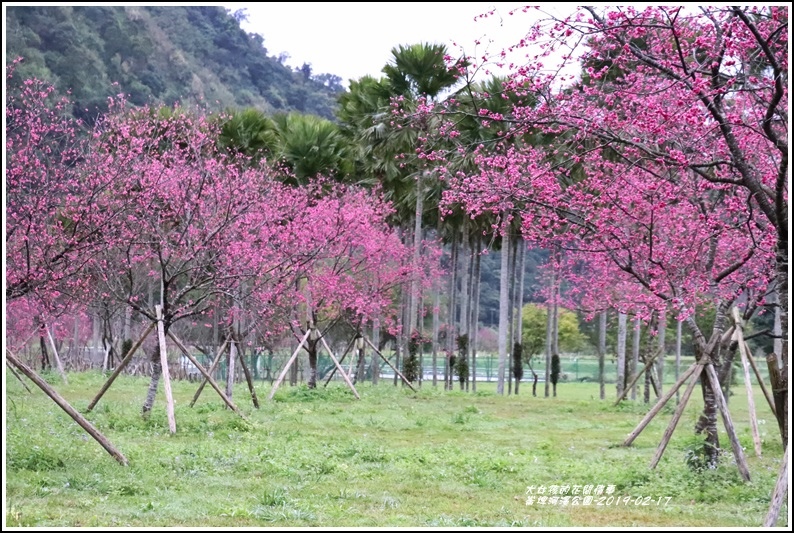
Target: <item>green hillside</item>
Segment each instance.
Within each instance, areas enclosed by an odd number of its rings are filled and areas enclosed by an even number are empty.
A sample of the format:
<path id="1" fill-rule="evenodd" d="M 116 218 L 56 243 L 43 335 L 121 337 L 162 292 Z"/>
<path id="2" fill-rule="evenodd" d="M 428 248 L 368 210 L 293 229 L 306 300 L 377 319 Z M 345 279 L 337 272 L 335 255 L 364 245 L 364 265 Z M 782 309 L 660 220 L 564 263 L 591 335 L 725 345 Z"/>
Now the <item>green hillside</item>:
<path id="1" fill-rule="evenodd" d="M 223 7 L 204 6 L 200 7 L 180 6 L 155 7 L 133 6 L 102 7 L 40 6 L 8 6 L 6 10 L 6 63 L 21 56 L 25 60 L 18 70 L 21 77 L 34 76 L 50 81 L 62 92 L 70 90 L 75 103 L 73 114 L 89 122 L 106 108 L 106 97 L 124 92 L 136 106 L 152 102 L 191 104 L 202 103 L 213 109 L 254 106 L 268 113 L 292 110 L 333 119 L 337 95 L 344 90 L 339 77 L 331 74 L 314 75 L 309 64 L 295 71 L 268 54 L 263 37 L 245 32 L 240 26 L 244 13 L 229 13 Z"/>

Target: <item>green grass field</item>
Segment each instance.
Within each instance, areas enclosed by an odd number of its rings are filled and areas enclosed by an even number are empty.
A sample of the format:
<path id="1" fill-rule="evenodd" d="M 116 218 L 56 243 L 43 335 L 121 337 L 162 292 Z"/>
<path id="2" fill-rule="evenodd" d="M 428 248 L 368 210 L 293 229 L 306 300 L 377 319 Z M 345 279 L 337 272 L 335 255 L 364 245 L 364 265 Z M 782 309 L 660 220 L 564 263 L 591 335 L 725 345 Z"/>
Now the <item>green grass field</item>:
<path id="1" fill-rule="evenodd" d="M 249 421 L 237 417 L 208 386 L 195 407 L 188 407 L 197 383 L 175 381 L 177 434 L 169 435 L 162 384 L 151 418 L 145 422 L 139 414 L 149 380 L 122 376 L 87 417 L 130 461 L 123 468 L 33 384 L 30 395 L 9 372 L 6 379 L 6 526 L 88 526 L 343 527 L 516 526 L 520 527 L 579 526 L 757 527 L 763 522 L 783 452 L 776 423 L 759 389 L 755 396 L 763 445 L 761 459 L 754 456 L 744 386 L 734 386 L 730 403 L 736 427 L 748 457 L 752 482 L 742 482 L 723 432 L 720 441 L 726 451 L 717 470 L 698 470 L 693 459 L 702 440 L 692 432 L 702 402 L 697 389 L 657 469 L 648 466 L 674 408 L 672 401 L 629 448 L 619 446 L 648 410 L 642 403 L 599 401 L 597 383 L 568 382 L 558 385 L 558 398 L 532 397 L 530 384 L 522 384 L 520 396 L 496 396 L 494 383 L 480 383 L 476 394 L 435 389 L 427 381 L 417 394 L 402 386 L 359 384 L 360 402 L 344 385 L 334 382 L 326 389 L 282 386 L 271 403 L 269 382 L 256 382 L 261 409 L 254 409 L 245 384 L 236 385 L 234 397 Z M 82 413 L 105 380 L 100 373 L 70 374 L 68 386 L 52 373 L 46 379 Z M 541 486 L 549 497 L 554 487 L 568 486 L 567 496 L 602 484 L 605 491 L 587 504 L 584 499 L 528 504 L 528 486 L 536 495 Z M 787 506 L 778 525 L 786 526 Z M 614 385 L 607 387 L 608 398 L 614 398 Z"/>

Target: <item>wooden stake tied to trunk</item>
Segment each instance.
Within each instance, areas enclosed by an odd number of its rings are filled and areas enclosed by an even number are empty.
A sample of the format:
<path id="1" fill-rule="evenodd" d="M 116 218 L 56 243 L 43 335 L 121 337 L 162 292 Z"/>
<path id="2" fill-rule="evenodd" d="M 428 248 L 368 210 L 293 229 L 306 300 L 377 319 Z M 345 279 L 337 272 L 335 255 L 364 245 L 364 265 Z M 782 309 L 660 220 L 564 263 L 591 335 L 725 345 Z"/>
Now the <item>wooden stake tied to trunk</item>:
<path id="1" fill-rule="evenodd" d="M 757 457 L 761 457 L 761 441 L 759 433 L 751 381 L 750 376 L 749 363 L 744 348 L 743 325 L 738 308 L 733 307 L 733 316 L 735 324 L 735 330 L 732 338 L 737 342 L 741 358 L 745 389 L 747 397 L 752 436 L 754 445 L 754 450 Z"/>
<path id="2" fill-rule="evenodd" d="M 156 305 L 155 308 L 157 319 L 158 336 L 160 355 L 161 368 L 163 379 L 167 405 L 166 404 L 170 434 L 176 434 L 176 426 L 174 408 L 174 401 L 171 387 L 170 374 L 167 357 L 167 349 L 165 332 L 161 305 Z"/>

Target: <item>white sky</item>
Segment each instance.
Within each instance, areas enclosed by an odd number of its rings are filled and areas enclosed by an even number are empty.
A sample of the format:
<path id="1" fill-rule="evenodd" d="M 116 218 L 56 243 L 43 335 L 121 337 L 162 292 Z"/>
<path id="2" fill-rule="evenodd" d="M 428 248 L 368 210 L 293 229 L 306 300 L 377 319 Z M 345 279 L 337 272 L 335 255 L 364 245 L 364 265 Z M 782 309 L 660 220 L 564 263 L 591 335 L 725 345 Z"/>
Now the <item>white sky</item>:
<path id="1" fill-rule="evenodd" d="M 517 43 L 524 36 L 533 16 L 532 12 L 509 15 L 510 10 L 526 5 L 519 2 L 308 2 L 263 2 L 259 3 L 225 3 L 221 5 L 233 10 L 246 8 L 249 19 L 241 25 L 245 31 L 262 34 L 268 56 L 278 56 L 282 51 L 290 55 L 286 65 L 297 67 L 310 62 L 314 74 L 328 73 L 340 76 L 345 87 L 351 79 L 357 79 L 365 75 L 380 77 L 382 67 L 390 61 L 392 48 L 422 42 L 445 44 L 453 58 L 462 55 L 459 46 L 467 54 L 497 53 L 507 46 Z M 575 6 L 559 4 L 546 4 L 545 10 L 552 12 L 556 9 L 572 10 Z M 500 15 L 474 21 L 475 17 L 495 7 Z M 481 45 L 474 45 L 479 38 Z"/>

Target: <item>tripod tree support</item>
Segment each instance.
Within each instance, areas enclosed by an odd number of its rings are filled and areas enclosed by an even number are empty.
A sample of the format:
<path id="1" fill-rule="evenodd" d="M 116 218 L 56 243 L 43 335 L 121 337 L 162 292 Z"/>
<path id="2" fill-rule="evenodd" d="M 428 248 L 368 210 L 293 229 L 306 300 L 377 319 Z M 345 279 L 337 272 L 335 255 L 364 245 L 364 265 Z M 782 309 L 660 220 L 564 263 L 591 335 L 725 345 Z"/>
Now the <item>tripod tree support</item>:
<path id="1" fill-rule="evenodd" d="M 205 386 L 209 381 L 211 376 L 219 362 L 226 347 L 229 340 L 227 336 L 224 342 L 218 350 L 217 354 L 210 367 L 206 374 L 204 375 L 204 379 L 197 390 L 189 406 L 193 407 L 201 394 Z M 201 368 L 198 365 L 197 368 Z"/>
<path id="2" fill-rule="evenodd" d="M 631 390 L 642 375 L 651 368 L 657 356 L 661 354 L 661 348 L 658 348 L 651 357 L 647 359 L 644 368 L 637 374 L 633 378 L 629 385 L 625 387 L 622 393 L 613 405 L 613 406 L 617 406 L 622 400 L 624 400 L 630 390 Z"/>
<path id="3" fill-rule="evenodd" d="M 332 351 L 323 337 L 321 335 L 320 339 L 323 345 L 326 349 L 345 381 L 352 391 L 355 397 L 360 400 L 360 397 L 351 381 L 350 380 L 348 375 L 344 371 L 339 362 L 334 355 Z"/>
<path id="4" fill-rule="evenodd" d="M 137 350 L 155 327 L 155 323 L 152 322 L 138 340 L 129 350 L 112 374 L 92 401 L 87 408 L 87 412 L 91 411 L 116 379 L 132 359 Z"/>
<path id="5" fill-rule="evenodd" d="M 285 377 L 289 369 L 294 362 L 298 355 L 300 350 L 303 346 L 309 335 L 312 330 L 308 329 L 295 350 L 283 368 L 282 371 L 274 383 L 270 393 L 267 400 L 272 400 L 278 388 Z"/>
<path id="6" fill-rule="evenodd" d="M 693 376 L 691 381 L 664 435 L 651 464 L 651 469 L 657 465 L 671 436 L 690 397 L 698 378 L 704 369 L 709 380 L 728 435 L 740 474 L 745 481 L 750 481 L 749 470 L 740 444 L 728 410 L 727 404 L 721 390 L 718 377 L 711 362 L 706 360 L 694 364 L 683 374 L 675 384 L 643 419 L 636 429 L 630 433 L 623 445 L 628 447 L 663 406 L 675 393 L 689 376 Z"/>
<path id="7" fill-rule="evenodd" d="M 203 367 L 193 355 L 191 355 L 185 346 L 174 334 L 169 331 L 168 335 L 183 353 L 196 367 L 224 401 L 229 408 L 242 417 L 245 418 L 234 403 L 226 396 L 212 377 L 210 373 L 206 370 Z"/>
<path id="8" fill-rule="evenodd" d="M 351 340 L 348 344 L 339 361 L 340 365 L 344 362 L 344 360 L 353 344 L 354 340 Z M 335 374 L 337 369 L 336 364 L 328 374 L 325 382 L 324 387 L 326 387 Z"/>
<path id="9" fill-rule="evenodd" d="M 402 380 L 412 391 L 417 392 L 410 382 L 403 374 L 399 372 L 377 348 L 367 337 L 364 337 L 366 341 L 370 346 L 387 364 Z"/>

